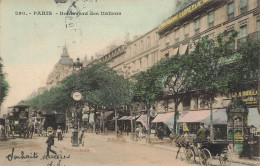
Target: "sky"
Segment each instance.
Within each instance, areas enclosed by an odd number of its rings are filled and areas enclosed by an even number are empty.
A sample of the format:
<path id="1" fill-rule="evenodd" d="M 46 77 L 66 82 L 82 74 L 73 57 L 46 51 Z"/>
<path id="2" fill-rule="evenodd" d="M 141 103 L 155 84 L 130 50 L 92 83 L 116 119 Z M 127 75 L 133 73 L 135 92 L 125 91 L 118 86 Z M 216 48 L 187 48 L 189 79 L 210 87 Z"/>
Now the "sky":
<path id="1" fill-rule="evenodd" d="M 49 74 L 53 69 L 54 65 L 59 61 L 62 51 L 63 45 L 67 45 L 70 57 L 74 59 L 78 57 L 82 59 L 86 56 L 89 59 L 98 52 L 105 49 L 109 45 L 123 41 L 129 32 L 130 40 L 133 36 L 144 34 L 159 25 L 174 13 L 175 4 L 175 0 L 78 0 L 76 3 L 76 8 L 72 7 L 72 2 L 77 0 L 67 0 L 67 3 L 55 3 L 55 0 L 0 0 L 0 56 L 2 57 L 7 80 L 10 86 L 10 90 L 1 108 L 1 114 L 5 113 L 8 107 L 16 104 L 23 99 L 27 99 L 29 95 L 40 87 L 46 86 L 46 82 Z M 59 13 L 68 11 L 79 11 L 88 15 L 73 16 L 69 18 L 65 15 Z M 121 15 L 100 15 L 102 11 L 105 12 L 114 12 L 121 13 Z M 99 13 L 99 15 L 90 15 L 91 12 Z"/>

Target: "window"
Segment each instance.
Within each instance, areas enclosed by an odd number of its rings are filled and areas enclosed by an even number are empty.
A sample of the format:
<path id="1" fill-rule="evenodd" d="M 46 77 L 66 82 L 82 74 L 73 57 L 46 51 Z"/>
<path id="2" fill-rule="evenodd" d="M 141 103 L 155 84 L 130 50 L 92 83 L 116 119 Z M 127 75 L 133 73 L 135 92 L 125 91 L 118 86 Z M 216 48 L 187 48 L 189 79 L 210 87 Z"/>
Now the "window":
<path id="1" fill-rule="evenodd" d="M 167 36 L 165 40 L 165 46 L 168 47 L 169 45 L 169 36 Z"/>
<path id="2" fill-rule="evenodd" d="M 200 25 L 200 19 L 199 18 L 195 20 L 194 25 L 195 34 L 199 33 Z"/>
<path id="3" fill-rule="evenodd" d="M 238 39 L 237 44 L 238 44 L 238 48 L 241 48 L 246 46 L 247 40 L 247 25 L 244 25 L 240 27 L 240 29 L 239 33 L 240 39 Z"/>
<path id="4" fill-rule="evenodd" d="M 147 48 L 150 48 L 151 44 L 151 39 L 148 35 L 147 40 Z"/>
<path id="5" fill-rule="evenodd" d="M 258 21 L 257 19 L 256 26 L 256 31 L 260 31 L 260 18 Z"/>
<path id="6" fill-rule="evenodd" d="M 187 39 L 189 36 L 189 25 L 187 24 L 186 23 L 183 27 L 184 35 L 184 39 Z"/>
<path id="7" fill-rule="evenodd" d="M 134 47 L 134 54 L 138 53 L 137 52 L 137 44 L 135 44 Z"/>
<path id="8" fill-rule="evenodd" d="M 213 27 L 214 25 L 214 11 L 211 11 L 208 16 L 208 20 L 209 28 Z"/>
<path id="9" fill-rule="evenodd" d="M 167 58 L 169 58 L 169 53 L 166 53 L 165 56 Z"/>
<path id="10" fill-rule="evenodd" d="M 260 6 L 260 0 L 257 0 L 257 4 L 259 8 Z"/>
<path id="11" fill-rule="evenodd" d="M 243 26 L 241 26 L 240 29 L 240 39 L 243 38 L 245 38 L 247 35 L 247 26 L 245 25 Z"/>
<path id="12" fill-rule="evenodd" d="M 228 20 L 230 20 L 234 18 L 234 2 L 232 2 L 228 4 Z"/>
<path id="13" fill-rule="evenodd" d="M 143 41 L 141 39 L 140 46 L 140 51 L 143 51 Z"/>
<path id="14" fill-rule="evenodd" d="M 247 12 L 247 10 L 248 0 L 240 0 L 240 8 L 241 14 L 245 14 L 243 13 Z"/>
<path id="15" fill-rule="evenodd" d="M 178 43 L 179 41 L 179 29 L 175 30 L 175 43 Z"/>

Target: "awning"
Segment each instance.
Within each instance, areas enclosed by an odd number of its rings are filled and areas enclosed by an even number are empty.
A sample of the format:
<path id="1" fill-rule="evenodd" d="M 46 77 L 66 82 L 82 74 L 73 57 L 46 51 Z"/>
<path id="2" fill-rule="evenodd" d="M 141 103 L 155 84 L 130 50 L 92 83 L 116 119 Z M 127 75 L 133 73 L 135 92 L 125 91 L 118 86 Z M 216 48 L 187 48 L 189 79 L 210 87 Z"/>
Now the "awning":
<path id="1" fill-rule="evenodd" d="M 144 125 L 142 126 L 145 126 L 146 129 L 148 129 L 147 122 L 147 115 L 142 115 L 135 121 L 140 122 Z"/>
<path id="2" fill-rule="evenodd" d="M 165 122 L 169 120 L 173 115 L 174 117 L 174 112 L 166 112 L 168 113 L 158 114 L 154 120 L 151 122 L 154 123 Z"/>
<path id="3" fill-rule="evenodd" d="M 213 112 L 213 124 L 227 124 L 227 118 L 226 109 L 219 109 L 215 110 L 215 112 Z M 206 124 L 209 125 L 210 125 L 210 114 L 209 117 L 208 117 L 201 122 Z"/>
<path id="4" fill-rule="evenodd" d="M 185 53 L 187 49 L 188 44 L 184 44 L 186 45 L 182 45 L 180 48 L 179 53 L 181 55 L 185 54 Z"/>
<path id="5" fill-rule="evenodd" d="M 153 123 L 157 123 L 162 122 L 161 118 L 162 119 L 164 115 L 165 114 L 158 114 L 152 122 Z"/>
<path id="6" fill-rule="evenodd" d="M 257 128 L 260 128 L 260 116 L 258 112 L 257 108 L 249 108 L 248 119 L 248 126 L 251 126 L 252 125 Z"/>
<path id="7" fill-rule="evenodd" d="M 188 123 L 197 122 L 201 122 L 205 119 L 210 116 L 210 110 L 199 110 L 195 111 L 190 111 L 179 119 L 179 122 Z M 213 112 L 215 111 L 214 109 Z"/>
<path id="8" fill-rule="evenodd" d="M 118 119 L 119 120 L 127 120 L 128 116 L 124 116 Z"/>
<path id="9" fill-rule="evenodd" d="M 136 116 L 129 116 L 128 115 L 127 120 L 133 120 L 137 119 L 140 115 Z"/>
<path id="10" fill-rule="evenodd" d="M 106 111 L 103 116 L 103 112 L 100 117 L 101 119 L 101 120 L 109 118 L 107 117 L 109 116 L 114 112 L 112 111 Z"/>
<path id="11" fill-rule="evenodd" d="M 173 50 L 173 54 L 171 55 L 176 55 L 178 52 L 179 48 L 174 48 Z"/>
<path id="12" fill-rule="evenodd" d="M 166 112 L 168 113 L 158 114 L 154 120 L 153 119 L 152 123 L 158 123 L 162 122 L 166 124 L 171 132 L 172 130 L 173 132 L 174 122 L 174 112 Z"/>

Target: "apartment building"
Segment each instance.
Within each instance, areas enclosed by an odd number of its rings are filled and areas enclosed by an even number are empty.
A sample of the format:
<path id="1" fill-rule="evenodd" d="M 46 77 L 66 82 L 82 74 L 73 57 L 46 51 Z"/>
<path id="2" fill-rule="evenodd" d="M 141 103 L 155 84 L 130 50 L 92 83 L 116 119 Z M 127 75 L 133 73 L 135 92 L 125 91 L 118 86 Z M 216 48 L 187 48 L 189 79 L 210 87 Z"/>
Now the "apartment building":
<path id="1" fill-rule="evenodd" d="M 181 55 L 193 51 L 194 47 L 194 43 L 203 37 L 206 36 L 210 38 L 215 38 L 219 34 L 225 31 L 230 32 L 234 30 L 239 31 L 238 37 L 234 46 L 236 50 L 249 40 L 260 39 L 260 0 L 196 0 L 194 1 L 187 1 L 182 4 L 177 12 L 168 20 L 158 27 L 158 32 L 160 37 L 159 42 L 160 58 L 166 58 L 177 54 Z M 191 110 L 209 108 L 198 98 L 194 98 L 179 106 L 179 110 Z M 231 97 L 219 96 L 216 103 L 212 104 L 214 108 L 222 108 L 228 105 Z M 170 101 L 169 105 L 174 105 Z"/>

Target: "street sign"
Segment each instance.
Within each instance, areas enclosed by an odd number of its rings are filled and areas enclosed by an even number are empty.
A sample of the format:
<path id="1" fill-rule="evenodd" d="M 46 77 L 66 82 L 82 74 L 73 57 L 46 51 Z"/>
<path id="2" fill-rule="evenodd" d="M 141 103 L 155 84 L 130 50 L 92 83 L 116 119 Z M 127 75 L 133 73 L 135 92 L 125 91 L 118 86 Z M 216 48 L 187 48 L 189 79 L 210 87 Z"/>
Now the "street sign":
<path id="1" fill-rule="evenodd" d="M 157 111 L 154 109 L 153 108 L 150 112 L 150 116 L 152 117 L 156 117 L 157 115 Z"/>
<path id="2" fill-rule="evenodd" d="M 76 101 L 80 101 L 82 99 L 82 95 L 79 91 L 75 91 L 74 93 L 73 91 L 72 98 Z"/>

